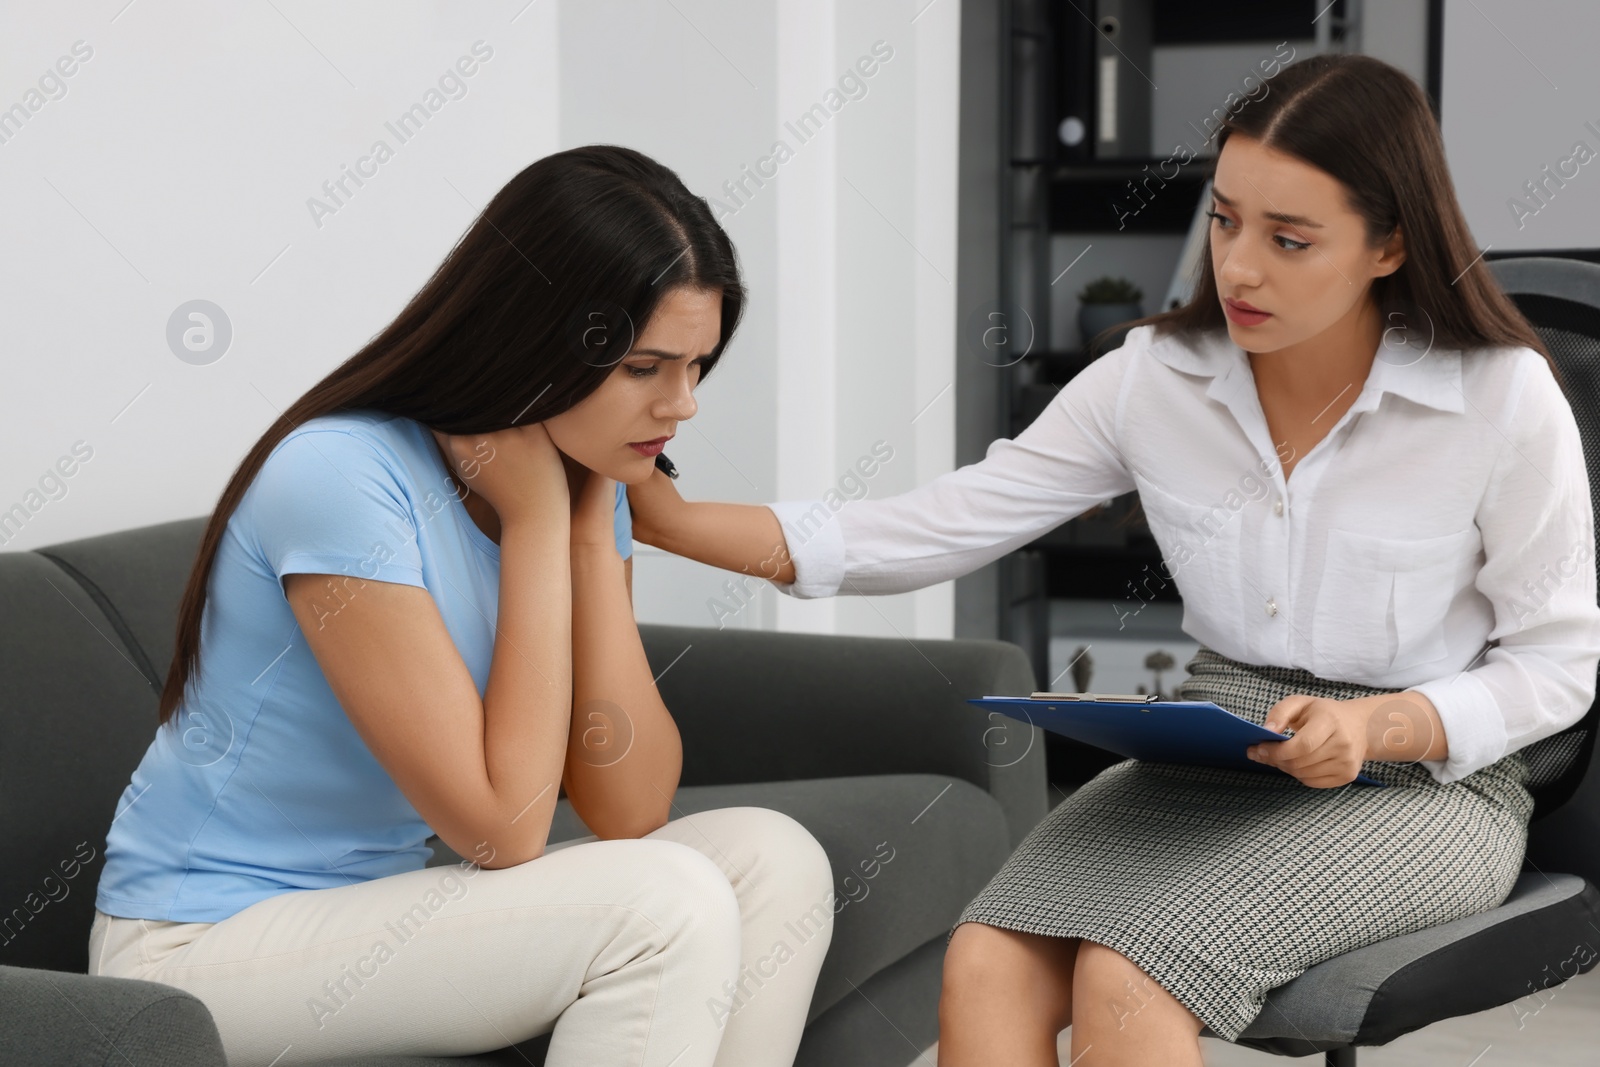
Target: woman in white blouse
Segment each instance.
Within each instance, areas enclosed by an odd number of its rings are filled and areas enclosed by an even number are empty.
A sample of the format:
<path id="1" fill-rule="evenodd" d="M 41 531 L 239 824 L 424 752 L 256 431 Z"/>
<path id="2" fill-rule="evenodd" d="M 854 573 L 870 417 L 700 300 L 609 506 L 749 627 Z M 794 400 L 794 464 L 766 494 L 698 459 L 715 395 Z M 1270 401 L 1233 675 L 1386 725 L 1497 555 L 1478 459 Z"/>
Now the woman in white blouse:
<path id="1" fill-rule="evenodd" d="M 1058 1032 L 1071 1024 L 1074 1064 L 1201 1064 L 1200 1035 L 1237 1039 L 1261 1008 L 1266 992 L 1334 954 L 1498 906 L 1520 872 L 1535 790 L 1574 768 L 1578 723 L 1593 702 L 1600 647 L 1590 489 L 1579 435 L 1555 367 L 1538 336 L 1494 282 L 1461 216 L 1428 99 L 1407 75 L 1368 56 L 1323 54 L 1283 68 L 1227 116 L 1219 131 L 1208 253 L 1188 305 L 1138 321 L 1122 345 L 1082 370 L 1018 438 L 993 441 L 983 459 L 894 498 L 857 500 L 835 514 L 816 500 L 753 505 L 684 502 L 663 474 L 629 488 L 635 539 L 727 569 L 762 575 L 793 597 L 903 593 L 966 574 L 1096 505 L 1135 490 L 1185 605 L 1183 630 L 1202 644 L 1179 697 L 1209 700 L 1294 737 L 1251 753 L 1283 775 L 1125 761 L 1103 771 L 1049 813 L 961 917 L 949 941 L 941 1006 L 941 1064 L 1056 1065 Z M 1386 788 L 1350 784 L 1363 771 Z"/>

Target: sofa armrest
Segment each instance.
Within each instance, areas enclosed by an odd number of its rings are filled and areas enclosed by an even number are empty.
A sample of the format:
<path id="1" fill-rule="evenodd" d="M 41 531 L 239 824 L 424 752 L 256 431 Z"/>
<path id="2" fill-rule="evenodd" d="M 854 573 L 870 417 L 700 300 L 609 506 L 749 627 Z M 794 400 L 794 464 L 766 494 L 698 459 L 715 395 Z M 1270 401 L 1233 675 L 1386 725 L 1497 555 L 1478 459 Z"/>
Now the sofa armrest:
<path id="1" fill-rule="evenodd" d="M 1039 729 L 965 703 L 968 698 L 992 694 L 1026 694 L 1036 687 L 1030 662 L 1021 647 L 1001 641 L 882 638 L 640 624 L 640 635 L 663 699 L 678 724 L 684 743 L 683 786 L 901 773 L 930 773 L 957 776 L 990 792 L 1004 809 L 1014 847 L 1049 809 L 1043 735 Z"/>
<path id="2" fill-rule="evenodd" d="M 161 1064 L 176 1067 L 227 1067 L 223 1046 L 212 1017 L 199 999 L 184 990 L 154 982 L 0 965 L 0 1060 L 40 1067 L 79 1067 L 86 1064 Z"/>

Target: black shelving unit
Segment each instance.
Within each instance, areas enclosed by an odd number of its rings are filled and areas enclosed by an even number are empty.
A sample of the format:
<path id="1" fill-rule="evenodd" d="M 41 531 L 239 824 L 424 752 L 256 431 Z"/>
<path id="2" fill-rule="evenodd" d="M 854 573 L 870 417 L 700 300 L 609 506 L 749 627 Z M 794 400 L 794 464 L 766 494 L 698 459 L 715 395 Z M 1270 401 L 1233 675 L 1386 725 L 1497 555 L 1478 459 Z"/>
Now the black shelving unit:
<path id="1" fill-rule="evenodd" d="M 1051 349 L 1050 240 L 1054 233 L 1184 234 L 1188 229 L 1199 192 L 1215 167 L 1212 160 L 1194 159 L 1165 181 L 1163 193 L 1133 215 L 1116 208 L 1128 198 L 1130 183 L 1146 180 L 1164 159 L 1061 162 L 1054 145 L 1057 40 L 1062 18 L 1085 18 L 1081 8 L 1054 0 L 1004 0 L 1002 17 L 1000 154 L 1008 164 L 999 199 L 1001 217 L 1000 302 L 1009 326 L 1032 343 L 1003 368 L 997 424 L 1006 436 L 1015 437 L 1043 411 L 1058 390 L 1099 353 Z M 1000 560 L 1000 637 L 1028 649 L 1040 689 L 1048 686 L 1051 598 L 1121 598 L 1161 562 L 1132 492 L 1072 520 Z M 1160 599 L 1178 599 L 1170 584 Z"/>
<path id="2" fill-rule="evenodd" d="M 1037 280 L 1049 267 L 1049 236 L 1046 150 L 1051 144 L 1045 126 L 1051 116 L 1045 89 L 1055 84 L 1055 38 L 1044 0 L 1001 0 L 1000 111 L 998 158 L 1007 161 L 998 197 L 1000 218 L 999 311 L 1008 338 L 1025 337 L 1025 353 L 1037 338 L 1050 338 L 1048 289 L 1037 290 Z M 1038 593 L 1047 584 L 1044 553 L 1031 545 L 999 559 L 999 637 L 1027 648 L 1041 690 L 1048 670 L 1049 602 Z M 1003 433 L 1015 423 L 1018 377 L 1013 365 L 997 368 L 1003 379 L 998 395 L 997 425 Z M 1029 293 L 1022 293 L 1018 275 L 1019 243 L 1029 242 L 1020 255 L 1025 256 Z"/>
<path id="3" fill-rule="evenodd" d="M 1001 372 L 996 427 L 1013 438 L 1043 411 L 1061 388 L 1099 353 L 1051 349 L 1051 234 L 1065 232 L 1080 234 L 1186 234 L 1204 184 L 1214 174 L 1215 158 L 1193 158 L 1172 173 L 1170 157 L 1094 161 L 1082 151 L 1057 148 L 1059 42 L 1084 25 L 1096 34 L 1094 0 L 1001 0 L 999 158 L 1007 162 L 1000 191 L 1000 309 L 1015 338 L 1027 338 L 1026 355 L 1014 349 Z M 1051 598 L 1121 598 L 1146 578 L 1161 559 L 1132 492 L 1079 516 L 999 560 L 999 637 L 1028 649 L 1040 688 L 1048 688 Z M 1234 5 L 1196 5 L 1190 0 L 1152 0 L 1153 39 L 1157 44 L 1277 36 L 1294 26 L 1315 34 L 1316 51 L 1342 49 L 1353 27 L 1341 0 L 1313 19 L 1326 3 L 1298 6 L 1278 0 L 1254 0 Z M 1133 186 L 1155 174 L 1163 180 L 1160 190 L 1131 215 L 1126 210 Z M 1179 599 L 1171 584 L 1156 599 Z M 1092 145 L 1094 119 L 1087 134 Z"/>

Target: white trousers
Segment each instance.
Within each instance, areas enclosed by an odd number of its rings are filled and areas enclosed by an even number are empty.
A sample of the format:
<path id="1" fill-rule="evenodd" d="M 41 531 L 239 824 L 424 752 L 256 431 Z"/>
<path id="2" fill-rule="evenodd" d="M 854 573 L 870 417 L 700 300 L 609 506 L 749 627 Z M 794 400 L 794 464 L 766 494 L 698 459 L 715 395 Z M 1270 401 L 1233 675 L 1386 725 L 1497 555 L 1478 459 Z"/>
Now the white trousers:
<path id="1" fill-rule="evenodd" d="M 500 870 L 455 863 L 333 888 L 287 892 L 260 901 L 215 924 L 96 916 L 90 933 L 89 973 L 158 981 L 189 991 L 205 1004 L 216 1021 L 231 1067 L 286 1067 L 359 1054 L 465 1055 L 500 1048 L 553 1030 L 546 1067 L 789 1067 L 793 1062 L 833 925 L 832 871 L 823 849 L 797 821 L 771 809 L 738 806 L 679 817 L 640 839 L 600 840 L 592 836 L 553 845 L 540 858 Z"/>

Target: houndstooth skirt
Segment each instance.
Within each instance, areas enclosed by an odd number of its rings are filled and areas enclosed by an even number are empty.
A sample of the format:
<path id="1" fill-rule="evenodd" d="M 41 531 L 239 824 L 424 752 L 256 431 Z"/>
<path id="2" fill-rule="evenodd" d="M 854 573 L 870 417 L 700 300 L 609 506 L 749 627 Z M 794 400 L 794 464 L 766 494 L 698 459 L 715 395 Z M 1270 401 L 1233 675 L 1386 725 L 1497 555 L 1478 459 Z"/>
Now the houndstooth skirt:
<path id="1" fill-rule="evenodd" d="M 1040 821 L 957 920 L 1038 934 L 1089 939 L 1119 951 L 1192 1011 L 1216 1037 L 1234 1041 L 1261 1011 L 1268 991 L 1291 980 L 1316 963 L 1362 946 L 1490 909 L 1505 901 L 1520 873 L 1534 801 L 1529 790 L 1553 781 L 1576 760 L 1584 734 L 1574 729 L 1531 744 L 1454 783 L 1442 785 L 1418 764 L 1367 760 L 1361 771 L 1387 785 L 1313 788 L 1287 774 L 1126 760 L 1107 768 L 1069 795 Z M 1189 663 L 1176 699 L 1209 700 L 1259 725 L 1276 702 L 1293 693 L 1345 700 L 1394 690 L 1318 678 L 1303 669 L 1246 664 L 1202 647 Z"/>

